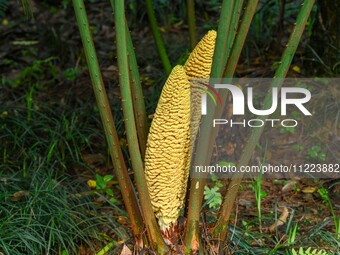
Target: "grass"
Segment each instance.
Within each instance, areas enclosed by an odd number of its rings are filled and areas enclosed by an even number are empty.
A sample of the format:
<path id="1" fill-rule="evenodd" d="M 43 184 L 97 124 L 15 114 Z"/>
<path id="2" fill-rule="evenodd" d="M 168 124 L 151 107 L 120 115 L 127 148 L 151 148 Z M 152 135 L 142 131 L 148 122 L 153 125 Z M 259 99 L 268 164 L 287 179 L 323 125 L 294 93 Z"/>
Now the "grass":
<path id="1" fill-rule="evenodd" d="M 256 230 L 258 221 L 259 220 L 255 219 L 248 222 L 239 223 L 235 226 L 229 226 L 229 240 L 226 246 L 227 254 L 292 254 L 292 249 L 299 250 L 300 246 L 306 249 L 312 246 L 312 250 L 317 249 L 323 249 L 327 251 L 327 254 L 340 254 L 339 248 L 340 242 L 335 236 L 335 235 L 327 230 L 327 226 L 332 220 L 328 220 L 321 224 L 313 227 L 309 231 L 305 232 L 300 228 L 298 223 L 293 223 L 286 230 L 284 235 L 277 236 L 269 233 L 261 233 Z M 268 217 L 264 217 L 261 219 L 269 222 L 273 219 Z M 294 238 L 292 238 L 292 233 L 296 234 Z"/>
<path id="2" fill-rule="evenodd" d="M 52 176 L 53 169 L 44 169 L 41 165 L 36 169 L 29 172 L 30 176 L 23 179 L 19 173 L 10 175 L 1 174 L 1 201 L 0 206 L 1 210 L 0 225 L 0 250 L 6 254 L 58 254 L 65 249 L 70 254 L 76 254 L 79 243 L 85 243 L 91 246 L 95 239 L 100 240 L 100 235 L 95 230 L 100 221 L 94 217 L 89 217 L 90 212 L 94 209 L 92 202 L 88 199 L 71 196 L 76 193 L 75 184 Z"/>
<path id="3" fill-rule="evenodd" d="M 28 90 L 26 95 L 18 98 L 14 101 L 8 101 L 0 106 L 0 253 L 12 255 L 27 254 L 37 255 L 48 254 L 77 254 L 81 245 L 92 251 L 98 250 L 114 237 L 119 240 L 129 240 L 129 232 L 124 225 L 117 223 L 117 219 L 126 217 L 125 211 L 110 201 L 103 195 L 96 191 L 90 191 L 85 179 L 79 175 L 94 176 L 94 172 L 83 160 L 83 153 L 98 153 L 105 145 L 95 109 L 88 110 L 89 106 L 80 104 L 72 110 L 63 105 L 56 106 L 38 105 L 38 101 L 26 105 L 26 100 L 32 90 Z"/>
<path id="4" fill-rule="evenodd" d="M 0 135 L 2 143 L 0 151 L 4 163 L 3 167 L 7 168 L 12 165 L 16 168 L 21 168 L 25 176 L 27 165 L 39 159 L 43 160 L 49 166 L 55 164 L 59 165 L 59 171 L 65 171 L 71 167 L 68 164 L 81 162 L 81 154 L 85 149 L 91 151 L 96 145 L 95 141 L 102 140 L 102 135 L 98 130 L 94 130 L 97 121 L 93 116 L 97 113 L 87 114 L 88 110 L 84 108 L 80 107 L 73 111 L 55 107 L 43 106 L 37 105 L 29 109 L 29 115 L 26 107 L 15 107 L 5 104 L 0 107 L 1 116 Z M 18 161 L 22 163 L 21 167 L 17 166 Z M 29 120 L 26 116 L 30 116 Z M 20 100 L 17 104 L 20 104 Z"/>

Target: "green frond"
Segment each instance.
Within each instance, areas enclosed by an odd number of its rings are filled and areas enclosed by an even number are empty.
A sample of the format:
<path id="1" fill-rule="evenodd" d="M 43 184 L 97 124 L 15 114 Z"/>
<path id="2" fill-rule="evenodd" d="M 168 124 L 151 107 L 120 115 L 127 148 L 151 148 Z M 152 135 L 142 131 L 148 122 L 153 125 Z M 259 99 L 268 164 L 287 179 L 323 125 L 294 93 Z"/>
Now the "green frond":
<path id="1" fill-rule="evenodd" d="M 292 254 L 295 255 L 327 255 L 327 252 L 323 250 L 314 249 L 313 251 L 311 247 L 310 247 L 305 250 L 301 247 L 300 248 L 298 252 L 296 250 L 292 249 Z"/>

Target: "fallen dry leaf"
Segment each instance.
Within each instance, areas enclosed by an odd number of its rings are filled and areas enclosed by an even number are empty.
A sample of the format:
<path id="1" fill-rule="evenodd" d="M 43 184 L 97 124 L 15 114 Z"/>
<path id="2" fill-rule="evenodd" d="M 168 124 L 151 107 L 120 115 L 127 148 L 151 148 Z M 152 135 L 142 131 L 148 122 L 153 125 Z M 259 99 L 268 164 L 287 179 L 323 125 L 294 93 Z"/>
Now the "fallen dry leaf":
<path id="1" fill-rule="evenodd" d="M 234 154 L 235 150 L 235 144 L 234 144 L 230 142 L 227 144 L 226 152 L 228 156 L 230 156 Z"/>
<path id="2" fill-rule="evenodd" d="M 127 247 L 124 243 L 123 248 L 121 252 L 121 255 L 132 255 L 132 251 L 128 248 L 128 245 Z"/>
<path id="3" fill-rule="evenodd" d="M 20 200 L 24 197 L 29 196 L 30 193 L 27 191 L 17 191 L 19 192 L 15 192 L 12 197 L 7 198 L 11 201 L 15 202 Z"/>
<path id="4" fill-rule="evenodd" d="M 239 205 L 244 206 L 247 208 L 251 207 L 252 206 L 252 202 L 248 200 L 244 199 L 242 199 L 242 198 L 238 200 Z"/>
<path id="5" fill-rule="evenodd" d="M 284 192 L 288 192 L 294 190 L 295 187 L 297 183 L 296 181 L 288 181 L 283 187 L 281 191 Z"/>
<path id="6" fill-rule="evenodd" d="M 289 212 L 286 206 L 285 208 L 284 206 L 283 211 L 280 216 L 276 223 L 272 224 L 269 228 L 270 233 L 271 232 L 274 232 L 276 228 L 277 228 L 284 225 L 287 221 L 288 215 L 289 217 Z"/>
<path id="7" fill-rule="evenodd" d="M 91 188 L 96 188 L 96 181 L 95 180 L 91 180 L 91 179 L 87 181 L 87 185 Z"/>
<path id="8" fill-rule="evenodd" d="M 105 157 L 105 156 L 100 153 L 96 153 L 98 154 L 84 154 L 82 155 L 82 159 L 91 167 L 95 167 L 96 164 L 102 162 L 104 162 L 106 158 Z"/>
<path id="9" fill-rule="evenodd" d="M 301 190 L 303 193 L 312 193 L 316 192 L 317 188 L 315 187 L 306 187 Z"/>
<path id="10" fill-rule="evenodd" d="M 292 67 L 292 70 L 297 73 L 301 73 L 301 68 L 299 66 L 295 65 Z"/>

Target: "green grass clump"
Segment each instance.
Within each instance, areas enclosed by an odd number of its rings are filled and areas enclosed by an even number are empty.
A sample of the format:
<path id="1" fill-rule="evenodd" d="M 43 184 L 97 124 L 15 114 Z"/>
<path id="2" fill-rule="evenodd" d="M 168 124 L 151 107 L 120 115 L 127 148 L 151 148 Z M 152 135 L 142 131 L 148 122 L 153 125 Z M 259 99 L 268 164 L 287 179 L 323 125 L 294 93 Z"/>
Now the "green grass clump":
<path id="1" fill-rule="evenodd" d="M 67 110 L 55 108 L 46 108 L 37 110 L 23 107 L 4 106 L 0 107 L 0 135 L 2 143 L 0 147 L 0 151 L 2 159 L 0 162 L 1 169 L 10 169 L 23 172 L 24 174 L 31 163 L 43 160 L 41 163 L 47 166 L 58 165 L 59 170 L 67 170 L 69 164 L 80 162 L 82 151 L 91 149 L 90 142 L 92 138 L 97 139 L 100 135 L 89 127 L 94 126 L 90 119 L 91 115 L 82 114 L 82 112 L 87 112 L 86 109 L 79 108 L 71 112 Z M 30 115 L 30 121 L 26 120 L 28 115 Z"/>
<path id="2" fill-rule="evenodd" d="M 8 175 L 0 171 L 0 252 L 11 255 L 28 254 L 61 254 L 62 251 L 66 251 L 70 254 L 76 254 L 80 243 L 86 243 L 90 248 L 95 239 L 99 239 L 99 232 L 97 226 L 101 223 L 96 217 L 92 216 L 94 209 L 93 205 L 88 198 L 74 195 L 81 189 L 74 183 L 65 179 L 53 177 L 53 169 L 44 169 L 39 167 L 36 170 L 31 172 L 26 178 L 22 178 L 19 173 Z"/>
<path id="3" fill-rule="evenodd" d="M 103 200 L 99 206 L 96 200 L 100 194 L 89 190 L 85 185 L 85 180 L 75 176 L 75 172 L 87 173 L 90 169 L 82 158 L 82 153 L 92 153 L 92 150 L 104 145 L 95 113 L 85 109 L 83 104 L 71 109 L 64 106 L 38 106 L 37 101 L 33 108 L 22 106 L 22 98 L 15 103 L 7 102 L 0 106 L 0 247 L 0 254 L 13 255 L 77 254 L 81 245 L 93 251 L 100 249 L 110 238 L 111 234 L 125 240 L 129 238 L 122 227 L 118 228 L 111 210 L 104 208 L 109 202 Z M 121 216 L 125 213 L 121 210 Z"/>

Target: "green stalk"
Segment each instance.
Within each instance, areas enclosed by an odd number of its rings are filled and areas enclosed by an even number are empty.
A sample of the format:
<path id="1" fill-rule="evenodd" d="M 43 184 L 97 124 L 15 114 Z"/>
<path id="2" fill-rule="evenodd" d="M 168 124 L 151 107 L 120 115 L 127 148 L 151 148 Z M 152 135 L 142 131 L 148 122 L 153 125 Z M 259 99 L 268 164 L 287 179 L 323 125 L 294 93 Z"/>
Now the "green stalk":
<path id="1" fill-rule="evenodd" d="M 302 35 L 311 10 L 314 4 L 315 0 L 305 0 L 299 13 L 297 19 L 296 24 L 281 59 L 282 61 L 278 69 L 275 74 L 274 78 L 278 78 L 273 81 L 271 88 L 280 88 L 282 84 L 282 80 L 286 75 L 288 71 L 299 42 Z M 236 196 L 238 190 L 243 177 L 243 173 L 237 173 L 232 179 L 230 183 L 219 214 L 219 217 L 214 229 L 214 236 L 222 241 L 225 240 L 227 232 L 227 227 L 229 219 Z M 258 128 L 254 128 L 237 165 L 237 170 L 242 166 L 247 165 L 250 159 L 264 129 L 264 126 Z M 272 100 L 272 94 L 270 90 L 264 101 L 263 109 L 267 109 L 270 107 Z M 264 120 L 269 116 L 259 116 L 259 119 Z"/>
<path id="2" fill-rule="evenodd" d="M 259 1 L 260 0 L 251 0 L 253 1 L 248 1 L 245 10 L 242 20 L 233 44 L 233 47 L 226 65 L 224 66 L 223 77 L 227 77 L 229 78 L 233 77 L 238 61 L 244 45 L 250 26 L 256 10 L 257 5 Z M 220 96 L 222 97 L 222 101 L 225 102 L 227 95 L 228 94 L 224 93 Z"/>
<path id="3" fill-rule="evenodd" d="M 185 230 L 185 244 L 188 250 L 197 251 L 199 247 L 199 228 L 200 212 L 203 199 L 204 187 L 206 183 L 205 175 L 201 175 L 200 177 L 191 179 L 190 185 L 189 202 L 188 207 L 187 224 Z M 234 1 L 223 0 L 223 2 L 221 15 L 213 61 L 211 77 L 218 77 L 222 75 L 223 67 L 222 67 L 226 61 L 226 56 L 224 53 L 227 48 L 231 48 L 231 45 L 228 45 L 228 32 L 230 29 L 230 22 L 232 18 L 232 12 Z M 213 115 L 202 116 L 202 126 L 200 133 L 201 138 L 198 141 L 196 155 L 194 159 L 193 165 L 202 165 L 206 164 L 206 159 L 211 156 L 207 156 L 209 148 L 208 147 L 211 132 L 210 123 L 212 123 L 212 119 Z M 214 107 L 210 99 L 208 102 L 208 109 L 213 109 Z"/>
<path id="4" fill-rule="evenodd" d="M 244 0 L 235 0 L 234 8 L 232 17 L 231 21 L 230 36 L 228 36 L 228 44 L 229 46 L 233 46 L 236 35 L 240 21 L 240 17 Z M 226 54 L 225 59 L 228 61 L 230 55 L 231 49 L 230 47 L 225 53 Z"/>
<path id="5" fill-rule="evenodd" d="M 223 73 L 219 73 L 219 82 L 221 82 L 223 77 L 232 78 L 236 69 L 237 64 L 247 36 L 251 23 L 253 17 L 255 13 L 257 5 L 259 0 L 248 1 L 240 25 L 238 24 L 240 21 L 240 12 L 242 7 L 241 2 L 236 0 L 233 13 L 231 20 L 231 26 L 230 37 L 227 38 L 228 42 L 227 43 L 228 46 L 226 50 L 228 51 L 225 55 L 226 62 L 223 68 L 225 71 L 227 67 L 229 71 L 226 75 L 224 70 Z M 211 106 L 213 107 L 207 109 L 213 109 L 214 113 L 210 115 L 210 119 L 206 122 L 210 131 L 207 139 L 208 143 L 208 146 L 206 146 L 207 153 L 205 153 L 206 157 L 206 164 L 210 161 L 212 153 L 213 146 L 216 136 L 218 132 L 218 128 L 211 129 L 211 127 L 209 127 L 209 123 L 212 123 L 213 119 L 218 118 L 222 115 L 223 107 L 215 107 Z M 222 102 L 226 102 L 228 94 L 225 90 L 219 91 Z M 237 32 L 232 30 L 238 27 Z"/>
<path id="6" fill-rule="evenodd" d="M 138 141 L 136 129 L 136 124 L 134 115 L 130 84 L 127 43 L 126 24 L 124 9 L 124 0 L 120 0 L 118 1 L 114 1 L 114 10 L 117 47 L 117 54 L 119 73 L 120 90 L 122 99 L 122 104 L 129 151 L 136 181 L 138 193 L 141 203 L 141 208 L 146 228 L 151 246 L 153 249 L 157 249 L 159 255 L 167 252 L 168 248 L 164 242 L 154 215 L 145 177 L 143 163 L 139 147 L 137 141 Z"/>
<path id="7" fill-rule="evenodd" d="M 218 28 L 216 43 L 213 61 L 212 65 L 211 76 L 213 78 L 217 78 L 221 77 L 223 73 L 223 69 L 227 61 L 228 52 L 229 52 L 232 46 L 231 41 L 230 36 L 229 32 L 231 27 L 231 23 L 232 17 L 236 14 L 232 12 L 234 7 L 234 0 L 224 0 L 222 6 L 220 21 Z"/>
<path id="8" fill-rule="evenodd" d="M 190 185 L 189 200 L 188 208 L 187 223 L 185 229 L 184 242 L 186 247 L 188 251 L 192 251 L 194 253 L 199 250 L 199 226 L 200 212 L 203 199 L 204 187 L 206 183 L 206 179 L 203 177 L 199 178 L 192 178 L 190 181 Z"/>
<path id="9" fill-rule="evenodd" d="M 119 139 L 115 127 L 113 118 L 101 73 L 88 22 L 86 11 L 83 0 L 73 0 L 73 4 L 84 50 L 95 95 L 101 118 L 103 124 L 106 137 L 116 176 L 121 190 L 124 202 L 131 224 L 135 236 L 137 240 L 141 240 L 142 233 L 144 228 L 142 219 L 137 201 L 128 173 L 120 146 Z"/>
<path id="10" fill-rule="evenodd" d="M 251 0 L 253 1 L 248 1 L 244 12 L 240 26 L 236 32 L 229 33 L 235 38 L 228 38 L 228 43 L 233 45 L 231 50 L 228 56 L 227 63 L 225 64 L 223 74 L 220 74 L 224 77 L 232 78 L 236 69 L 237 64 L 239 59 L 247 36 L 250 26 L 252 20 L 254 16 L 256 9 L 259 0 Z M 235 5 L 235 12 L 233 13 L 233 17 L 231 21 L 231 26 L 237 27 L 239 22 L 235 20 L 240 18 L 240 14 L 239 12 L 242 4 L 238 1 Z M 211 107 L 214 111 L 213 117 L 209 120 L 211 124 L 213 119 L 221 118 L 223 107 Z M 215 128 L 210 131 L 209 136 L 209 141 L 215 141 L 216 136 L 218 132 L 218 128 Z M 219 93 L 221 97 L 222 102 L 226 102 L 228 94 L 228 92 L 224 90 L 220 90 Z M 213 145 L 208 146 L 208 150 L 206 162 L 210 161 L 212 153 Z M 225 73 L 227 68 L 228 73 Z M 222 78 L 219 79 L 222 81 Z"/>
<path id="11" fill-rule="evenodd" d="M 227 64 L 224 66 L 223 77 L 232 78 L 236 69 L 237 64 L 243 48 L 250 26 L 255 13 L 257 5 L 260 0 L 251 0 L 253 1 L 248 1 L 243 15 L 242 20 L 236 33 L 230 33 L 236 37 L 229 41 L 233 41 L 233 46 L 228 56 Z M 216 140 L 215 139 L 219 129 L 215 128 L 210 131 L 208 139 L 209 143 L 207 147 L 207 157 L 206 162 L 209 162 L 211 158 L 213 146 L 212 142 Z M 208 109 L 214 109 L 214 113 L 210 119 L 208 123 L 212 123 L 213 119 L 221 117 L 223 108 L 221 107 L 213 107 Z M 219 93 L 221 97 L 222 102 L 226 102 L 228 94 L 228 92 L 224 90 L 220 90 Z M 234 16 L 240 17 L 237 11 L 233 13 L 233 17 Z M 239 6 L 235 7 L 238 11 Z M 234 19 L 232 19 L 233 24 Z"/>
<path id="12" fill-rule="evenodd" d="M 135 118 L 137 121 L 137 126 L 136 124 L 137 129 L 138 139 L 142 158 L 144 158 L 145 154 L 147 140 L 148 126 L 147 118 L 144 100 L 143 92 L 140 80 L 139 72 L 137 62 L 133 45 L 130 32 L 126 23 L 127 44 L 128 50 L 128 57 L 130 70 L 131 88 Z M 113 2 L 113 0 L 110 1 Z"/>
<path id="13" fill-rule="evenodd" d="M 197 43 L 197 34 L 195 18 L 195 1 L 193 0 L 187 0 L 187 9 L 188 21 L 189 33 L 191 50 L 193 50 L 195 47 Z"/>
<path id="14" fill-rule="evenodd" d="M 157 48 L 160 57 L 166 74 L 167 76 L 171 73 L 172 67 L 165 48 L 163 40 L 159 31 L 154 11 L 152 3 L 152 0 L 146 0 L 146 5 L 149 21 L 152 31 Z"/>
<path id="15" fill-rule="evenodd" d="M 127 22 L 125 21 L 126 25 L 127 45 L 129 66 L 130 70 L 131 90 L 133 101 L 134 110 L 135 118 L 137 121 L 137 132 L 139 144 L 142 156 L 143 159 L 145 155 L 148 129 L 148 124 L 145 106 L 143 92 L 141 84 L 140 79 L 139 71 L 133 44 L 130 31 L 129 30 Z M 110 0 L 111 6 L 114 11 L 114 0 Z"/>

